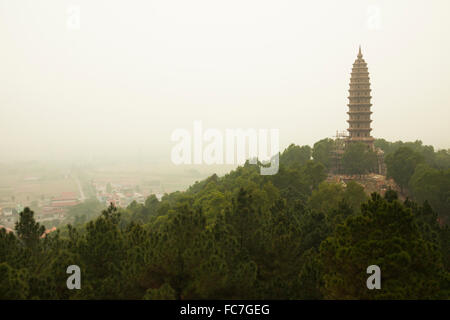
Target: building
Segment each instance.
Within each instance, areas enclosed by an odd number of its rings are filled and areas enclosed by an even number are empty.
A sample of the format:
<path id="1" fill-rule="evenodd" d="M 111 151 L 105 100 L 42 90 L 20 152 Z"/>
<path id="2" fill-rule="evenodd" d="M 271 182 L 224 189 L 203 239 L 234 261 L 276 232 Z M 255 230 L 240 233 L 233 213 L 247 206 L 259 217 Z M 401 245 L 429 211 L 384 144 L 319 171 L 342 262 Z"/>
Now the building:
<path id="1" fill-rule="evenodd" d="M 46 236 L 51 233 L 56 231 L 57 230 L 56 227 L 53 227 L 53 228 L 45 230 L 43 234 L 39 237 L 42 238 L 48 237 Z"/>
<path id="2" fill-rule="evenodd" d="M 19 215 L 19 210 L 18 212 L 15 208 L 7 207 L 9 208 L 4 208 L 0 209 L 0 223 L 3 223 L 11 226 L 12 225 L 14 224 L 17 219 Z"/>
<path id="3" fill-rule="evenodd" d="M 342 173 L 342 157 L 348 144 L 357 142 L 366 144 L 368 148 L 376 153 L 377 157 L 377 168 L 375 173 L 385 175 L 386 169 L 384 161 L 384 153 L 380 148 L 375 148 L 374 143 L 375 139 L 371 134 L 372 129 L 371 126 L 372 121 L 371 116 L 372 112 L 370 80 L 367 64 L 363 58 L 360 46 L 357 57 L 353 65 L 350 79 L 348 101 L 349 99 L 348 108 L 348 136 L 343 132 L 337 132 L 334 140 L 335 145 L 331 155 L 332 161 L 332 166 L 331 171 L 334 173 Z"/>
<path id="4" fill-rule="evenodd" d="M 79 199 L 77 194 L 73 192 L 62 192 L 60 197 L 54 198 L 51 201 L 51 206 L 54 207 L 68 207 L 76 205 L 80 203 Z"/>
<path id="5" fill-rule="evenodd" d="M 47 221 L 56 220 L 60 220 L 64 219 L 66 214 L 70 208 L 75 206 L 81 203 L 79 199 L 77 194 L 73 192 L 62 192 L 60 196 L 56 198 L 51 199 L 48 204 L 43 206 L 39 213 L 36 216 L 36 220 L 40 222 Z"/>
<path id="6" fill-rule="evenodd" d="M 6 233 L 14 233 L 14 230 L 10 228 L 8 228 L 2 225 L 0 225 L 0 229 L 4 229 Z"/>
<path id="7" fill-rule="evenodd" d="M 357 58 L 353 64 L 350 81 L 348 111 L 347 113 L 349 117 L 347 121 L 349 124 L 348 130 L 349 134 L 348 139 L 348 143 L 357 142 L 365 143 L 372 149 L 374 149 L 374 139 L 371 135 L 371 113 L 371 98 L 370 79 L 367 64 L 363 58 L 361 51 L 361 47 L 360 46 Z"/>

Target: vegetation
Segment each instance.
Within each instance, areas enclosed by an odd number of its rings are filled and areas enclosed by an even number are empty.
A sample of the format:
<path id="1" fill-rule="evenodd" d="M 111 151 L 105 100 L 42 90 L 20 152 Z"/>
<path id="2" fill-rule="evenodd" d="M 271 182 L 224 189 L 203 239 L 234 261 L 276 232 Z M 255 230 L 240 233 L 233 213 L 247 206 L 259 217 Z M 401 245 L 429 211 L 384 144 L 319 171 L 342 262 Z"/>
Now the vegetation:
<path id="1" fill-rule="evenodd" d="M 418 153 L 407 147 L 401 147 L 393 153 L 387 155 L 385 160 L 387 167 L 387 175 L 393 178 L 399 185 L 402 189 L 408 186 L 409 181 L 414 172 L 417 165 L 424 162 L 424 159 L 422 155 Z"/>
<path id="2" fill-rule="evenodd" d="M 448 210 L 445 204 L 449 173 L 422 163 L 416 167 L 410 179 L 415 200 L 399 201 L 395 191 L 389 190 L 383 198 L 377 192 L 368 197 L 360 185 L 352 181 L 345 186 L 325 182 L 327 167 L 320 161 L 310 159 L 315 150 L 292 145 L 281 154 L 279 174 L 271 176 L 260 176 L 258 167 L 247 163 L 222 177 L 214 175 L 191 186 L 188 190 L 165 195 L 160 202 L 155 196 L 149 197 L 144 204 L 133 203 L 125 210 L 111 206 L 96 217 L 67 228 L 66 234 L 55 232 L 43 237 L 44 229 L 35 222 L 32 211 L 25 209 L 16 227 L 16 235 L 0 229 L 0 299 L 331 299 L 448 299 L 450 295 L 450 232 L 448 226 L 438 223 L 438 210 Z M 373 263 L 381 267 L 382 290 L 368 290 L 366 286 L 366 268 Z M 81 290 L 68 290 L 66 268 L 73 264 L 78 265 L 82 271 Z"/>
<path id="3" fill-rule="evenodd" d="M 395 180 L 405 194 L 420 202 L 428 201 L 432 208 L 436 211 L 441 222 L 447 224 L 450 220 L 450 150 L 440 150 L 435 152 L 433 146 L 424 146 L 421 141 L 411 142 L 400 142 L 390 143 L 383 140 L 378 140 L 374 143 L 380 146 L 386 153 L 385 160 L 387 168 L 387 175 Z"/>
<path id="4" fill-rule="evenodd" d="M 321 163 L 328 169 L 330 168 L 332 163 L 331 160 L 331 153 L 334 147 L 334 142 L 333 140 L 329 138 L 325 138 L 315 143 L 313 147 L 312 156 L 314 160 Z"/>
<path id="5" fill-rule="evenodd" d="M 377 157 L 374 151 L 368 148 L 367 144 L 361 143 L 352 143 L 346 147 L 346 148 L 342 158 L 342 165 L 345 173 L 352 174 L 358 174 L 360 175 L 376 171 L 375 170 L 377 165 Z"/>

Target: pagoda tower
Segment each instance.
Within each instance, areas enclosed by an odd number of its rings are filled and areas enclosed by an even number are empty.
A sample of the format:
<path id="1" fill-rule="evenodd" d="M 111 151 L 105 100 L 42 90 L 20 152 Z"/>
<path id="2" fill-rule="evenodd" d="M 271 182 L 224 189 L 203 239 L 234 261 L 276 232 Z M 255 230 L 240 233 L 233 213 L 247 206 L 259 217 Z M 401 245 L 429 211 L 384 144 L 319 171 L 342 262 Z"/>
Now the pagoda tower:
<path id="1" fill-rule="evenodd" d="M 349 124 L 348 130 L 349 134 L 347 142 L 362 142 L 367 144 L 372 150 L 374 147 L 374 139 L 371 135 L 371 105 L 371 94 L 369 74 L 367 64 L 363 58 L 361 51 L 361 47 L 360 46 L 357 58 L 353 64 L 350 81 L 348 112 L 349 118 L 347 121 Z"/>

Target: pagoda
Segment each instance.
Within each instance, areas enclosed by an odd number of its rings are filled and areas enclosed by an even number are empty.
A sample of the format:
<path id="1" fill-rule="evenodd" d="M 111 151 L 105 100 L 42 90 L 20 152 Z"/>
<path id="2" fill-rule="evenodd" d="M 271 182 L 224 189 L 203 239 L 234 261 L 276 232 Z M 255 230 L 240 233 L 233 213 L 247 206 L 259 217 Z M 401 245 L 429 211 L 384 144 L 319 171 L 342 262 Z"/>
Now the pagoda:
<path id="1" fill-rule="evenodd" d="M 347 143 L 360 142 L 367 144 L 372 149 L 374 149 L 374 139 L 371 135 L 371 105 L 371 94 L 369 74 L 367 64 L 363 58 L 361 51 L 360 45 L 357 58 L 353 64 L 350 81 L 348 112 L 349 118 L 347 121 L 349 125 L 348 129 L 349 135 L 347 139 Z"/>

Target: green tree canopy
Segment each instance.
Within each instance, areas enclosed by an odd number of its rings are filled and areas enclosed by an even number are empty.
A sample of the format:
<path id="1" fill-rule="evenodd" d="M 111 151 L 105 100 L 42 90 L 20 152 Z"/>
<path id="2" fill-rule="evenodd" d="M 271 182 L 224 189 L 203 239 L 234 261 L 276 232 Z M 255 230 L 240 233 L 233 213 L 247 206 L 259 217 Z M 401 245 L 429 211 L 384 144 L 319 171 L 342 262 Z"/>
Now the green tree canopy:
<path id="1" fill-rule="evenodd" d="M 331 165 L 331 153 L 333 149 L 334 145 L 334 141 L 333 140 L 329 138 L 325 138 L 315 143 L 313 147 L 312 156 L 315 162 L 316 161 L 321 163 L 328 169 L 329 169 Z"/>
<path id="2" fill-rule="evenodd" d="M 450 169 L 444 170 L 440 170 L 432 168 L 426 164 L 419 164 L 415 169 L 414 173 L 410 179 L 409 184 L 412 194 L 417 201 L 421 202 L 428 201 L 432 207 L 436 210 L 442 220 L 446 222 L 450 220 Z"/>
<path id="3" fill-rule="evenodd" d="M 417 165 L 424 162 L 424 157 L 420 154 L 407 147 L 401 147 L 393 153 L 387 155 L 385 159 L 386 164 L 387 168 L 387 173 L 388 177 L 392 177 L 402 189 L 408 186 L 410 179 L 414 173 Z"/>
<path id="4" fill-rule="evenodd" d="M 362 205 L 361 215 L 350 216 L 343 225 L 337 227 L 335 232 L 321 244 L 320 250 L 323 260 L 325 285 L 324 289 L 325 297 L 334 299 L 407 299 L 439 298 L 442 293 L 440 285 L 445 274 L 443 269 L 442 258 L 437 243 L 424 239 L 416 224 L 415 218 L 409 209 L 405 207 L 397 201 L 389 202 L 377 194 L 373 194 L 371 200 L 366 204 Z M 371 265 L 377 265 L 381 268 L 382 286 L 381 290 L 368 290 L 365 285 L 367 277 L 366 268 Z"/>
<path id="5" fill-rule="evenodd" d="M 304 165 L 307 161 L 311 159 L 311 147 L 306 145 L 301 147 L 293 144 L 292 144 L 282 152 L 280 156 L 280 164 L 284 165 L 285 166 L 290 166 L 294 165 L 296 166 L 300 166 Z"/>
<path id="6" fill-rule="evenodd" d="M 15 229 L 17 233 L 19 239 L 22 240 L 27 247 L 34 247 L 38 242 L 40 238 L 45 232 L 45 227 L 36 222 L 34 218 L 34 212 L 27 207 L 20 213 L 19 221 L 15 225 Z"/>
<path id="7" fill-rule="evenodd" d="M 342 157 L 342 165 L 345 172 L 349 174 L 363 174 L 373 172 L 376 167 L 377 163 L 377 158 L 375 152 L 369 149 L 368 146 L 363 143 L 351 143 L 346 146 L 344 153 Z"/>

